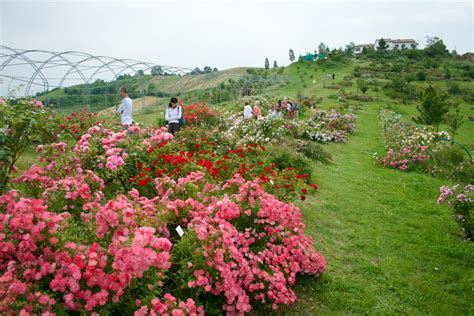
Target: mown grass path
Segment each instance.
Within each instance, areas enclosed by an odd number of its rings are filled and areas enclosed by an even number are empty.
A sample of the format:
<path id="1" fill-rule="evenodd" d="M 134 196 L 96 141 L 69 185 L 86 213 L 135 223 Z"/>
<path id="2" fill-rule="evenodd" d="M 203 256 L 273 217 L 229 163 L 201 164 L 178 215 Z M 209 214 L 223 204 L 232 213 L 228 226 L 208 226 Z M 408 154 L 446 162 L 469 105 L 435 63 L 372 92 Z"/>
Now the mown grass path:
<path id="1" fill-rule="evenodd" d="M 448 208 L 436 204 L 439 187 L 448 182 L 423 174 L 387 169 L 375 164 L 372 158 L 374 152 L 383 148 L 377 117 L 378 103 L 368 103 L 358 115 L 358 132 L 345 144 L 327 145 L 333 156 L 333 164 L 315 166 L 316 181 L 320 187 L 320 192 L 301 208 L 307 228 L 306 232 L 314 237 L 316 248 L 326 255 L 328 266 L 328 272 L 319 280 L 307 277 L 300 278 L 297 285 L 298 302 L 274 314 L 302 315 L 354 313 L 383 314 L 403 313 L 414 314 L 474 314 L 474 243 L 460 239 L 458 224 L 452 219 Z"/>

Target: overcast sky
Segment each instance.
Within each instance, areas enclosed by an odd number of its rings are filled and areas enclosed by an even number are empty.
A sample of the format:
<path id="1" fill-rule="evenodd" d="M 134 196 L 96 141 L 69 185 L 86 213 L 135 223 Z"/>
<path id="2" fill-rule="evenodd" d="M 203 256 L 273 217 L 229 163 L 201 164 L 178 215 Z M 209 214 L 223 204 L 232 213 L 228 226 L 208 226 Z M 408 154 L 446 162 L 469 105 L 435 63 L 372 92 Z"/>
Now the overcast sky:
<path id="1" fill-rule="evenodd" d="M 168 65 L 189 67 L 211 65 L 220 69 L 241 66 L 263 66 L 264 57 L 277 61 L 280 65 L 288 64 L 288 49 L 293 48 L 297 54 L 313 51 L 322 40 L 331 48 L 341 47 L 352 41 L 356 43 L 371 43 L 377 38 L 383 37 L 398 38 L 413 38 L 423 45 L 425 35 L 435 35 L 443 38 L 449 49 L 456 49 L 460 52 L 473 51 L 473 6 L 471 1 L 458 2 L 422 1 L 384 1 L 281 2 L 218 2 L 198 3 L 194 2 L 108 1 L 10 1 L 0 0 L 1 26 L 0 42 L 4 45 L 22 49 L 78 50 L 100 55 L 134 59 Z"/>
<path id="2" fill-rule="evenodd" d="M 0 44 L 14 48 L 59 51 L 77 50 L 93 54 L 132 59 L 166 65 L 193 68 L 208 65 L 222 69 L 243 66 L 263 67 L 266 56 L 280 65 L 288 65 L 288 51 L 291 47 L 297 55 L 315 51 L 320 42 L 324 42 L 331 48 L 343 47 L 351 41 L 357 44 L 372 43 L 379 37 L 400 38 L 414 38 L 423 48 L 426 35 L 441 37 L 450 50 L 456 49 L 460 53 L 474 51 L 473 26 L 473 1 L 381 0 L 361 1 L 347 0 L 289 2 L 264 0 L 235 2 L 224 0 L 217 2 L 180 1 L 168 2 L 146 0 L 138 1 L 82 1 L 0 0 Z M 0 95 L 6 95 L 11 87 L 17 87 L 21 82 L 5 79 L 0 86 Z M 20 70 L 16 66 L 3 70 L 29 78 L 33 71 L 29 66 Z M 54 73 L 47 74 L 51 88 L 60 81 L 54 82 L 54 77 L 62 77 L 61 70 L 51 68 Z M 76 74 L 76 79 L 69 78 L 65 85 L 72 85 L 82 82 Z M 42 90 L 42 81 L 36 76 L 34 91 Z"/>

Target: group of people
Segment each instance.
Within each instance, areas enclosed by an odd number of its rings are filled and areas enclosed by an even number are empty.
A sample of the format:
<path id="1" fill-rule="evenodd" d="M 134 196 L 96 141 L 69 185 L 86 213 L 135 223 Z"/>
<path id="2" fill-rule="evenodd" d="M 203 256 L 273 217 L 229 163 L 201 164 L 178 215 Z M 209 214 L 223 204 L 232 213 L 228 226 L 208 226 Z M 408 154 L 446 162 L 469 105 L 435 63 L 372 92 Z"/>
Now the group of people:
<path id="1" fill-rule="evenodd" d="M 183 110 L 176 97 L 172 97 L 166 109 L 165 118 L 168 123 L 168 130 L 171 134 L 175 135 L 176 132 L 179 131 L 180 127 L 183 123 L 184 119 L 184 115 Z M 121 124 L 124 126 L 129 126 L 134 123 L 132 115 L 133 113 L 133 103 L 132 99 L 128 96 L 128 90 L 124 85 L 119 89 L 119 93 L 122 98 L 122 100 L 116 111 L 121 117 Z"/>
<path id="2" fill-rule="evenodd" d="M 272 106 L 269 112 L 268 117 L 274 119 L 280 119 L 284 117 L 284 113 L 288 113 L 289 120 L 298 119 L 299 107 L 297 103 L 290 100 L 286 101 L 278 100 L 278 102 Z M 254 118 L 255 119 L 259 119 L 263 118 L 259 100 L 256 100 L 253 109 L 250 105 L 249 101 L 245 101 L 245 104 L 243 112 L 243 118 L 248 119 Z"/>
<path id="3" fill-rule="evenodd" d="M 165 118 L 168 123 L 168 132 L 175 135 L 184 123 L 184 112 L 177 98 L 172 97 L 165 111 Z M 289 120 L 298 119 L 299 106 L 297 103 L 290 100 L 278 100 L 278 102 L 272 106 L 267 117 L 274 119 L 280 119 L 284 117 L 284 113 L 288 113 Z M 134 123 L 132 115 L 133 111 L 133 104 L 132 99 L 128 96 L 128 92 L 127 88 L 123 86 L 119 90 L 122 100 L 116 111 L 121 115 L 121 124 L 128 127 Z M 246 119 L 262 119 L 263 117 L 260 105 L 260 101 L 256 100 L 253 107 L 251 106 L 249 101 L 245 101 L 245 104 L 243 112 L 243 117 Z"/>

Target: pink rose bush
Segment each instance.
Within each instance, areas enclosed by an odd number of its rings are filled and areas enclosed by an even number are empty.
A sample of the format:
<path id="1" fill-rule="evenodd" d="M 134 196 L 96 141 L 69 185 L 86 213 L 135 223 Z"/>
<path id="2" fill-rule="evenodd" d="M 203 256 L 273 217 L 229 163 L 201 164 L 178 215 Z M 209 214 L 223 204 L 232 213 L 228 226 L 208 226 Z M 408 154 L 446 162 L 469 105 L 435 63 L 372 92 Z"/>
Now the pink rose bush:
<path id="1" fill-rule="evenodd" d="M 314 250 L 312 239 L 304 234 L 301 210 L 288 200 L 303 193 L 306 198 L 308 177 L 292 169 L 278 170 L 266 161 L 264 148 L 250 145 L 234 149 L 220 149 L 217 143 L 203 139 L 190 144 L 177 141 L 163 129 L 151 129 L 132 126 L 127 129 L 92 126 L 72 144 L 55 143 L 38 147 L 38 163 L 13 179 L 11 188 L 0 199 L 0 314 L 62 314 L 72 312 L 92 314 L 177 315 L 202 315 L 206 312 L 244 315 L 258 304 L 266 304 L 277 310 L 280 305 L 294 303 L 297 297 L 292 287 L 298 274 L 318 276 L 326 271 L 325 257 Z"/>
<path id="2" fill-rule="evenodd" d="M 444 145 L 436 141 L 439 139 L 449 139 L 449 133 L 442 131 L 436 132 L 427 127 L 421 127 L 406 123 L 402 121 L 401 115 L 391 110 L 385 109 L 380 112 L 379 116 L 385 143 L 386 152 L 382 158 L 377 152 L 374 158 L 386 167 L 395 168 L 400 170 L 417 169 L 424 170 L 428 168 L 427 163 L 431 162 L 431 153 L 436 152 Z"/>
<path id="3" fill-rule="evenodd" d="M 447 186 L 442 186 L 440 189 L 440 194 L 437 200 L 437 204 L 447 204 L 453 211 L 456 220 L 460 223 L 463 230 L 463 233 L 466 238 L 471 239 L 474 233 L 474 184 L 463 185 L 458 184 L 451 187 Z"/>

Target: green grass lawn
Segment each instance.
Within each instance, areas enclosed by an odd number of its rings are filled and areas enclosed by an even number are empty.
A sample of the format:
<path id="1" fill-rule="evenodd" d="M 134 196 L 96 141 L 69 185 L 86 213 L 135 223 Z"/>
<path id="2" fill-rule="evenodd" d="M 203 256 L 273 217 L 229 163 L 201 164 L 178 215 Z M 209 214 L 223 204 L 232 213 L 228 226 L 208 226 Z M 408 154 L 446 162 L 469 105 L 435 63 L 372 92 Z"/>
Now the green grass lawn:
<path id="1" fill-rule="evenodd" d="M 474 244 L 461 240 L 459 226 L 452 219 L 448 208 L 436 204 L 439 187 L 447 182 L 428 175 L 385 169 L 373 163 L 372 156 L 373 152 L 382 148 L 382 141 L 379 134 L 376 104 L 369 104 L 358 116 L 358 132 L 347 144 L 327 146 L 334 157 L 334 164 L 315 167 L 316 180 L 320 187 L 318 195 L 302 208 L 308 233 L 315 238 L 316 248 L 325 253 L 328 263 L 328 272 L 317 282 L 307 277 L 298 283 L 299 300 L 296 305 L 287 309 L 287 314 L 377 313 L 382 314 L 404 313 L 409 314 L 472 314 L 474 310 Z"/>

